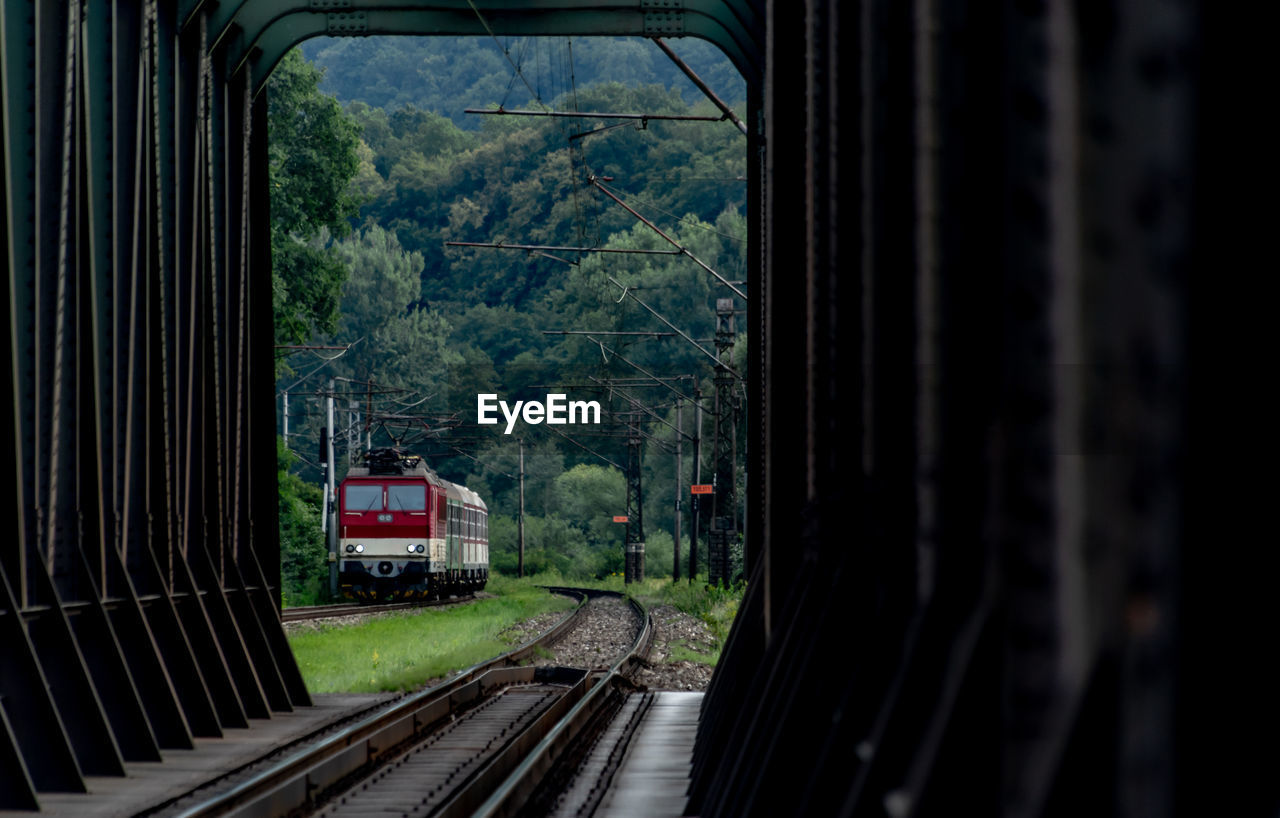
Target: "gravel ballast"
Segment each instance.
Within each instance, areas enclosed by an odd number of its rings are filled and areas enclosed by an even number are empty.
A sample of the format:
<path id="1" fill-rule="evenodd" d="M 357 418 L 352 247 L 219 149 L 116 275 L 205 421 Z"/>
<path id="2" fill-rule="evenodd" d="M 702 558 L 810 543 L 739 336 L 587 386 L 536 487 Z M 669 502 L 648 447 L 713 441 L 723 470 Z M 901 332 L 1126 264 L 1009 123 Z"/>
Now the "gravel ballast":
<path id="1" fill-rule="evenodd" d="M 704 621 L 669 605 L 658 605 L 651 610 L 656 628 L 648 661 L 638 674 L 637 683 L 654 690 L 702 691 L 706 689 L 714 669 L 710 664 L 672 657 L 676 650 L 703 655 L 712 662 L 717 643 Z M 553 657 L 540 657 L 535 664 L 595 668 L 609 666 L 623 655 L 635 637 L 639 625 L 630 606 L 625 600 L 612 597 L 592 598 L 583 614 L 584 620 L 549 647 Z M 519 623 L 502 634 L 516 644 L 523 644 L 554 625 L 563 614 L 550 613 Z"/>

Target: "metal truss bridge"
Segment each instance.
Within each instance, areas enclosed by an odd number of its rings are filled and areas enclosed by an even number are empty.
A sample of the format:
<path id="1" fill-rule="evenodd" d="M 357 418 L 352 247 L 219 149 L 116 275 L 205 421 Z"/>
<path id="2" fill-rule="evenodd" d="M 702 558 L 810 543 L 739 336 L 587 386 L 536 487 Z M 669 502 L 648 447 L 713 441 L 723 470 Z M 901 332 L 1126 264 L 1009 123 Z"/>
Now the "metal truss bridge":
<path id="1" fill-rule="evenodd" d="M 0 808 L 37 809 L 42 793 L 84 790 L 86 780 L 310 702 L 280 625 L 265 80 L 286 51 L 308 37 L 395 34 L 697 36 L 718 45 L 746 77 L 751 302 L 743 322 L 749 351 L 748 591 L 701 717 L 691 805 L 701 816 L 942 814 L 1027 815 L 1169 815 L 1187 783 L 1189 706 L 1177 679 L 1189 656 L 1187 541 L 1182 511 L 1188 491 L 1188 329 L 1199 314 L 1187 283 L 1207 244 L 1191 194 L 1211 177 L 1199 125 L 1205 106 L 1195 57 L 1205 45 L 1199 6 L 1143 0 L 1120 4 L 763 0 L 0 0 L 0 251 L 8 302 L 0 365 L 9 393 L 0 406 L 9 466 L 0 512 Z M 837 654 L 857 668 L 850 676 L 825 670 Z"/>

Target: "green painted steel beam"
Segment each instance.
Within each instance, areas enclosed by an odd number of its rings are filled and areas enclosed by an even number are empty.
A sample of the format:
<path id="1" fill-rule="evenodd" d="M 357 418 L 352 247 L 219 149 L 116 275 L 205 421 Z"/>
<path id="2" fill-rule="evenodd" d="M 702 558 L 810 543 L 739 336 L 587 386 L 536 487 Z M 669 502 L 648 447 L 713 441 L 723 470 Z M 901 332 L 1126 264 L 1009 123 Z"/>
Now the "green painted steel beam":
<path id="1" fill-rule="evenodd" d="M 763 19 L 757 7 L 742 0 L 578 0 L 498 0 L 470 3 L 465 0 L 425 3 L 420 0 L 352 0 L 302 3 L 295 0 L 243 0 L 218 5 L 205 18 L 212 48 L 225 51 L 228 66 L 234 74 L 250 66 L 256 93 L 261 91 L 270 72 L 288 50 L 306 39 L 321 36 L 427 35 L 472 36 L 584 36 L 697 37 L 712 42 L 724 52 L 751 83 L 763 76 Z"/>

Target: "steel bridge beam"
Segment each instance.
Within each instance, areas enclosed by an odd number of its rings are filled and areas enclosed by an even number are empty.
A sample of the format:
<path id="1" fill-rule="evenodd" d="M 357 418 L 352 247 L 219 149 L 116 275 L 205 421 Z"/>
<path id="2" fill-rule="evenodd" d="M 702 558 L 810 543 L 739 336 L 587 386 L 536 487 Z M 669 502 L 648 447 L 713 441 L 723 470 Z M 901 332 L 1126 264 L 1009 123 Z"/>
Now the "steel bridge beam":
<path id="1" fill-rule="evenodd" d="M 764 313 L 763 445 L 748 478 L 764 481 L 763 547 L 703 708 L 688 814 L 711 816 L 919 816 L 967 813 L 996 816 L 1191 814 L 1199 806 L 1179 798 L 1201 777 L 1187 729 L 1194 704 L 1179 696 L 1178 651 L 1189 634 L 1178 597 L 1200 580 L 1183 574 L 1187 357 L 1187 282 L 1202 233 L 1193 218 L 1188 187 L 1211 155 L 1198 145 L 1200 4 L 1015 3 L 804 0 L 769 5 L 766 57 L 766 193 L 761 301 Z"/>
<path id="2" fill-rule="evenodd" d="M 508 36 L 535 35 L 700 37 L 718 45 L 746 77 L 760 76 L 763 64 L 761 45 L 762 14 L 754 4 L 737 0 L 538 0 L 487 0 L 472 4 L 462 0 L 447 0 L 428 4 L 406 0 L 352 0 L 340 3 L 320 3 L 283 0 L 244 0 L 213 5 L 206 21 L 216 50 L 225 51 L 228 64 L 234 72 L 248 67 L 257 79 L 255 91 L 260 91 L 269 73 L 289 49 L 310 37 L 412 34 L 483 36 L 490 34 Z M 198 5 L 187 15 L 188 25 L 195 25 L 203 6 Z"/>

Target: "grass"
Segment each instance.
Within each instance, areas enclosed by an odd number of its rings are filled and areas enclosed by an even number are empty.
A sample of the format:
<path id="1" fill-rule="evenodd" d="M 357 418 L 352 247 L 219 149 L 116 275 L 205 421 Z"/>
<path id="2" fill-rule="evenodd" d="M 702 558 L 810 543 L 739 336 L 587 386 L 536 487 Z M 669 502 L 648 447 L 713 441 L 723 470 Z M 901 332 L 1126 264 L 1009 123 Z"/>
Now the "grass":
<path id="1" fill-rule="evenodd" d="M 567 610 L 575 604 L 569 599 L 549 595 L 537 585 L 562 585 L 613 590 L 633 596 L 651 608 L 666 603 L 706 623 L 717 644 L 709 654 L 679 642 L 672 645 L 670 659 L 716 665 L 742 596 L 742 589 L 708 588 L 704 575 L 692 584 L 658 577 L 627 586 L 619 574 L 595 581 L 565 578 L 553 572 L 520 579 L 492 575 L 487 588 L 496 597 L 446 609 L 426 609 L 392 614 L 353 626 L 321 625 L 321 630 L 291 635 L 289 640 L 310 693 L 395 691 L 414 689 L 428 681 L 465 668 L 509 650 L 512 646 L 498 635 L 517 622 L 554 610 Z"/>
<path id="2" fill-rule="evenodd" d="M 393 614 L 353 626 L 323 626 L 319 631 L 294 634 L 289 640 L 308 688 L 313 693 L 394 691 L 414 689 L 427 681 L 470 666 L 509 650 L 511 645 L 499 638 L 499 633 L 515 623 L 551 610 L 567 610 L 575 604 L 567 598 L 551 596 L 527 580 L 519 581 L 494 576 L 487 587 L 496 597 L 446 609 L 427 609 Z"/>
<path id="3" fill-rule="evenodd" d="M 742 599 L 744 587 L 727 589 L 707 586 L 705 575 L 700 575 L 698 580 L 692 583 L 685 581 L 674 583 L 667 579 L 654 579 L 633 585 L 632 593 L 650 606 L 662 604 L 670 605 L 687 614 L 700 619 L 706 624 L 717 643 L 715 654 L 718 658 L 720 648 L 728 635 Z"/>
<path id="4" fill-rule="evenodd" d="M 673 662 L 688 661 L 713 667 L 718 663 L 723 643 L 719 642 L 711 653 L 706 653 L 699 649 L 688 645 L 684 640 L 676 640 L 668 645 L 668 661 Z"/>

